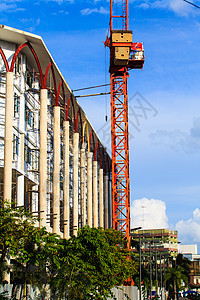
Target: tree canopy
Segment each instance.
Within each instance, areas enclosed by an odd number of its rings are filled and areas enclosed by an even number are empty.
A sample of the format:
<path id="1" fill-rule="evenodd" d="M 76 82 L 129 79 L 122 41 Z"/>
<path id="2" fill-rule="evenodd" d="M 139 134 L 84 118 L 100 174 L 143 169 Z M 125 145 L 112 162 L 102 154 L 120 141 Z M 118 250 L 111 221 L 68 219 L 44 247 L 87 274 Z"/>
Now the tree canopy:
<path id="1" fill-rule="evenodd" d="M 8 203 L 4 203 L 0 208 L 0 281 L 3 282 L 3 274 L 11 268 L 11 275 L 12 283 L 31 284 L 40 288 L 41 291 L 48 287 L 52 295 L 56 296 L 56 299 L 61 299 L 65 294 L 71 299 L 103 299 L 111 294 L 111 289 L 115 286 L 123 285 L 124 281 L 132 276 L 136 272 L 136 264 L 131 258 L 126 259 L 132 255 L 127 251 L 124 237 L 121 232 L 112 229 L 92 228 L 87 226 L 78 230 L 77 237 L 73 236 L 66 240 L 52 233 L 47 232 L 46 228 L 40 228 L 36 227 L 36 219 L 22 209 L 12 208 Z M 7 259 L 9 256 L 13 257 L 11 266 L 7 265 Z"/>

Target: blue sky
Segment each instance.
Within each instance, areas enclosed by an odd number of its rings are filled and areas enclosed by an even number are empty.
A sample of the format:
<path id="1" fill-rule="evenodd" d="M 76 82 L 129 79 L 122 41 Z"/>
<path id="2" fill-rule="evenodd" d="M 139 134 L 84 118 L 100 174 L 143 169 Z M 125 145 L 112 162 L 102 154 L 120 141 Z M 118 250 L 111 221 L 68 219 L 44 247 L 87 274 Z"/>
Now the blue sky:
<path id="1" fill-rule="evenodd" d="M 184 243 L 199 243 L 200 239 L 200 115 L 200 10 L 194 8 L 180 0 L 138 0 L 130 1 L 129 9 L 130 19 L 130 27 L 133 31 L 134 41 L 143 42 L 145 50 L 146 60 L 143 71 L 131 71 L 129 80 L 130 134 L 130 164 L 132 213 L 134 217 L 132 225 L 139 225 L 144 227 L 153 226 L 152 219 L 159 215 L 163 217 L 156 226 L 173 228 L 179 230 L 179 239 Z M 0 23 L 37 34 L 42 36 L 54 59 L 72 89 L 101 84 L 109 81 L 108 66 L 109 50 L 105 51 L 102 41 L 105 40 L 109 22 L 109 1 L 103 0 L 90 1 L 74 0 L 68 1 L 62 0 L 52 1 L 1 0 L 0 9 Z M 96 130 L 109 149 L 109 123 L 105 122 L 106 110 L 109 118 L 109 96 L 106 97 L 84 98 L 79 100 Z M 146 107 L 146 115 L 142 114 L 141 107 L 137 108 L 139 103 Z M 140 205 L 133 212 L 135 200 L 139 200 Z M 159 204 L 155 210 L 155 203 Z M 152 210 L 157 213 L 152 215 Z M 104 87 L 101 91 L 107 91 Z"/>

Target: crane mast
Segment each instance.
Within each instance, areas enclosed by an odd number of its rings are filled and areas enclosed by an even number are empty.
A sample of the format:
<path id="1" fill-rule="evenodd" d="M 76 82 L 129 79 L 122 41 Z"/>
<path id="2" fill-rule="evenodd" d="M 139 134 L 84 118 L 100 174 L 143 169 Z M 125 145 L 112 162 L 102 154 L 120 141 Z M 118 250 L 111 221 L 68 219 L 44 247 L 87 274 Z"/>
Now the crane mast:
<path id="1" fill-rule="evenodd" d="M 128 30 L 128 0 L 110 0 L 110 37 L 107 36 L 105 43 L 110 49 L 110 66 L 109 70 L 110 74 L 111 90 L 111 122 L 112 156 L 112 197 L 113 219 L 113 229 L 122 231 L 127 238 L 128 243 L 129 245 L 130 221 L 130 197 L 129 174 L 129 145 L 128 122 L 128 99 L 127 80 L 129 76 L 128 70 L 133 69 L 142 69 L 144 62 L 144 51 L 142 43 L 132 43 L 132 31 Z"/>

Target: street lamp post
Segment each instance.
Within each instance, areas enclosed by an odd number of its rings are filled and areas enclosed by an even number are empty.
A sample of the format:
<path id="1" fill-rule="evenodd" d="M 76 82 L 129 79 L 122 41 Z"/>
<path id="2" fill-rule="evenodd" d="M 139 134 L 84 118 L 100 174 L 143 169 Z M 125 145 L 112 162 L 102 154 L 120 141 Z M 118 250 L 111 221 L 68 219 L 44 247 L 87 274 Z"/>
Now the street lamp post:
<path id="1" fill-rule="evenodd" d="M 139 233 L 139 299 L 142 300 L 142 285 L 141 287 L 142 276 L 141 261 L 141 236 Z"/>
<path id="2" fill-rule="evenodd" d="M 142 277 L 141 262 L 141 236 L 140 234 L 131 234 L 130 232 L 130 236 L 134 236 L 134 235 L 138 236 L 139 235 L 139 282 L 140 280 L 139 285 L 139 300 L 142 300 L 142 296 L 141 285 Z M 130 231 L 140 230 L 142 227 L 135 227 L 137 228 L 132 228 Z"/>
<path id="3" fill-rule="evenodd" d="M 161 296 L 161 300 L 162 300 L 162 284 L 163 286 L 162 281 L 162 264 L 161 259 L 162 261 L 161 250 L 160 252 L 160 284 Z"/>
<path id="4" fill-rule="evenodd" d="M 150 300 L 151 300 L 152 296 L 151 294 L 152 286 L 152 267 L 151 254 L 151 241 L 150 243 L 150 247 L 149 245 L 150 249 Z"/>

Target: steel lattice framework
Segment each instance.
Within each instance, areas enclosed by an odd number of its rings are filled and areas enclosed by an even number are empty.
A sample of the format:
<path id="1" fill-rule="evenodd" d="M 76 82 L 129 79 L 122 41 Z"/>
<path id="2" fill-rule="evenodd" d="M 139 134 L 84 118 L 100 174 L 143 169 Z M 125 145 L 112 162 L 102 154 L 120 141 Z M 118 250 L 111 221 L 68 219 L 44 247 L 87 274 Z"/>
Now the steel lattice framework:
<path id="1" fill-rule="evenodd" d="M 129 158 L 128 135 L 128 119 L 127 86 L 127 75 L 125 72 L 124 76 L 116 76 L 115 74 L 111 74 L 111 122 L 112 144 L 112 180 L 113 186 L 112 190 L 113 202 L 113 228 L 124 232 L 127 237 L 129 236 L 130 222 L 130 212 L 129 189 Z"/>
<path id="2" fill-rule="evenodd" d="M 110 70 L 109 68 L 111 84 L 111 125 L 112 147 L 112 190 L 113 212 L 113 228 L 121 231 L 126 235 L 129 244 L 130 222 L 130 198 L 129 175 L 129 153 L 128 130 L 128 97 L 127 86 L 128 70 L 133 69 L 140 69 L 143 67 L 144 59 L 143 43 L 132 43 L 132 31 L 128 31 L 128 0 L 110 0 L 110 37 L 107 37 L 104 45 L 110 47 Z"/>

